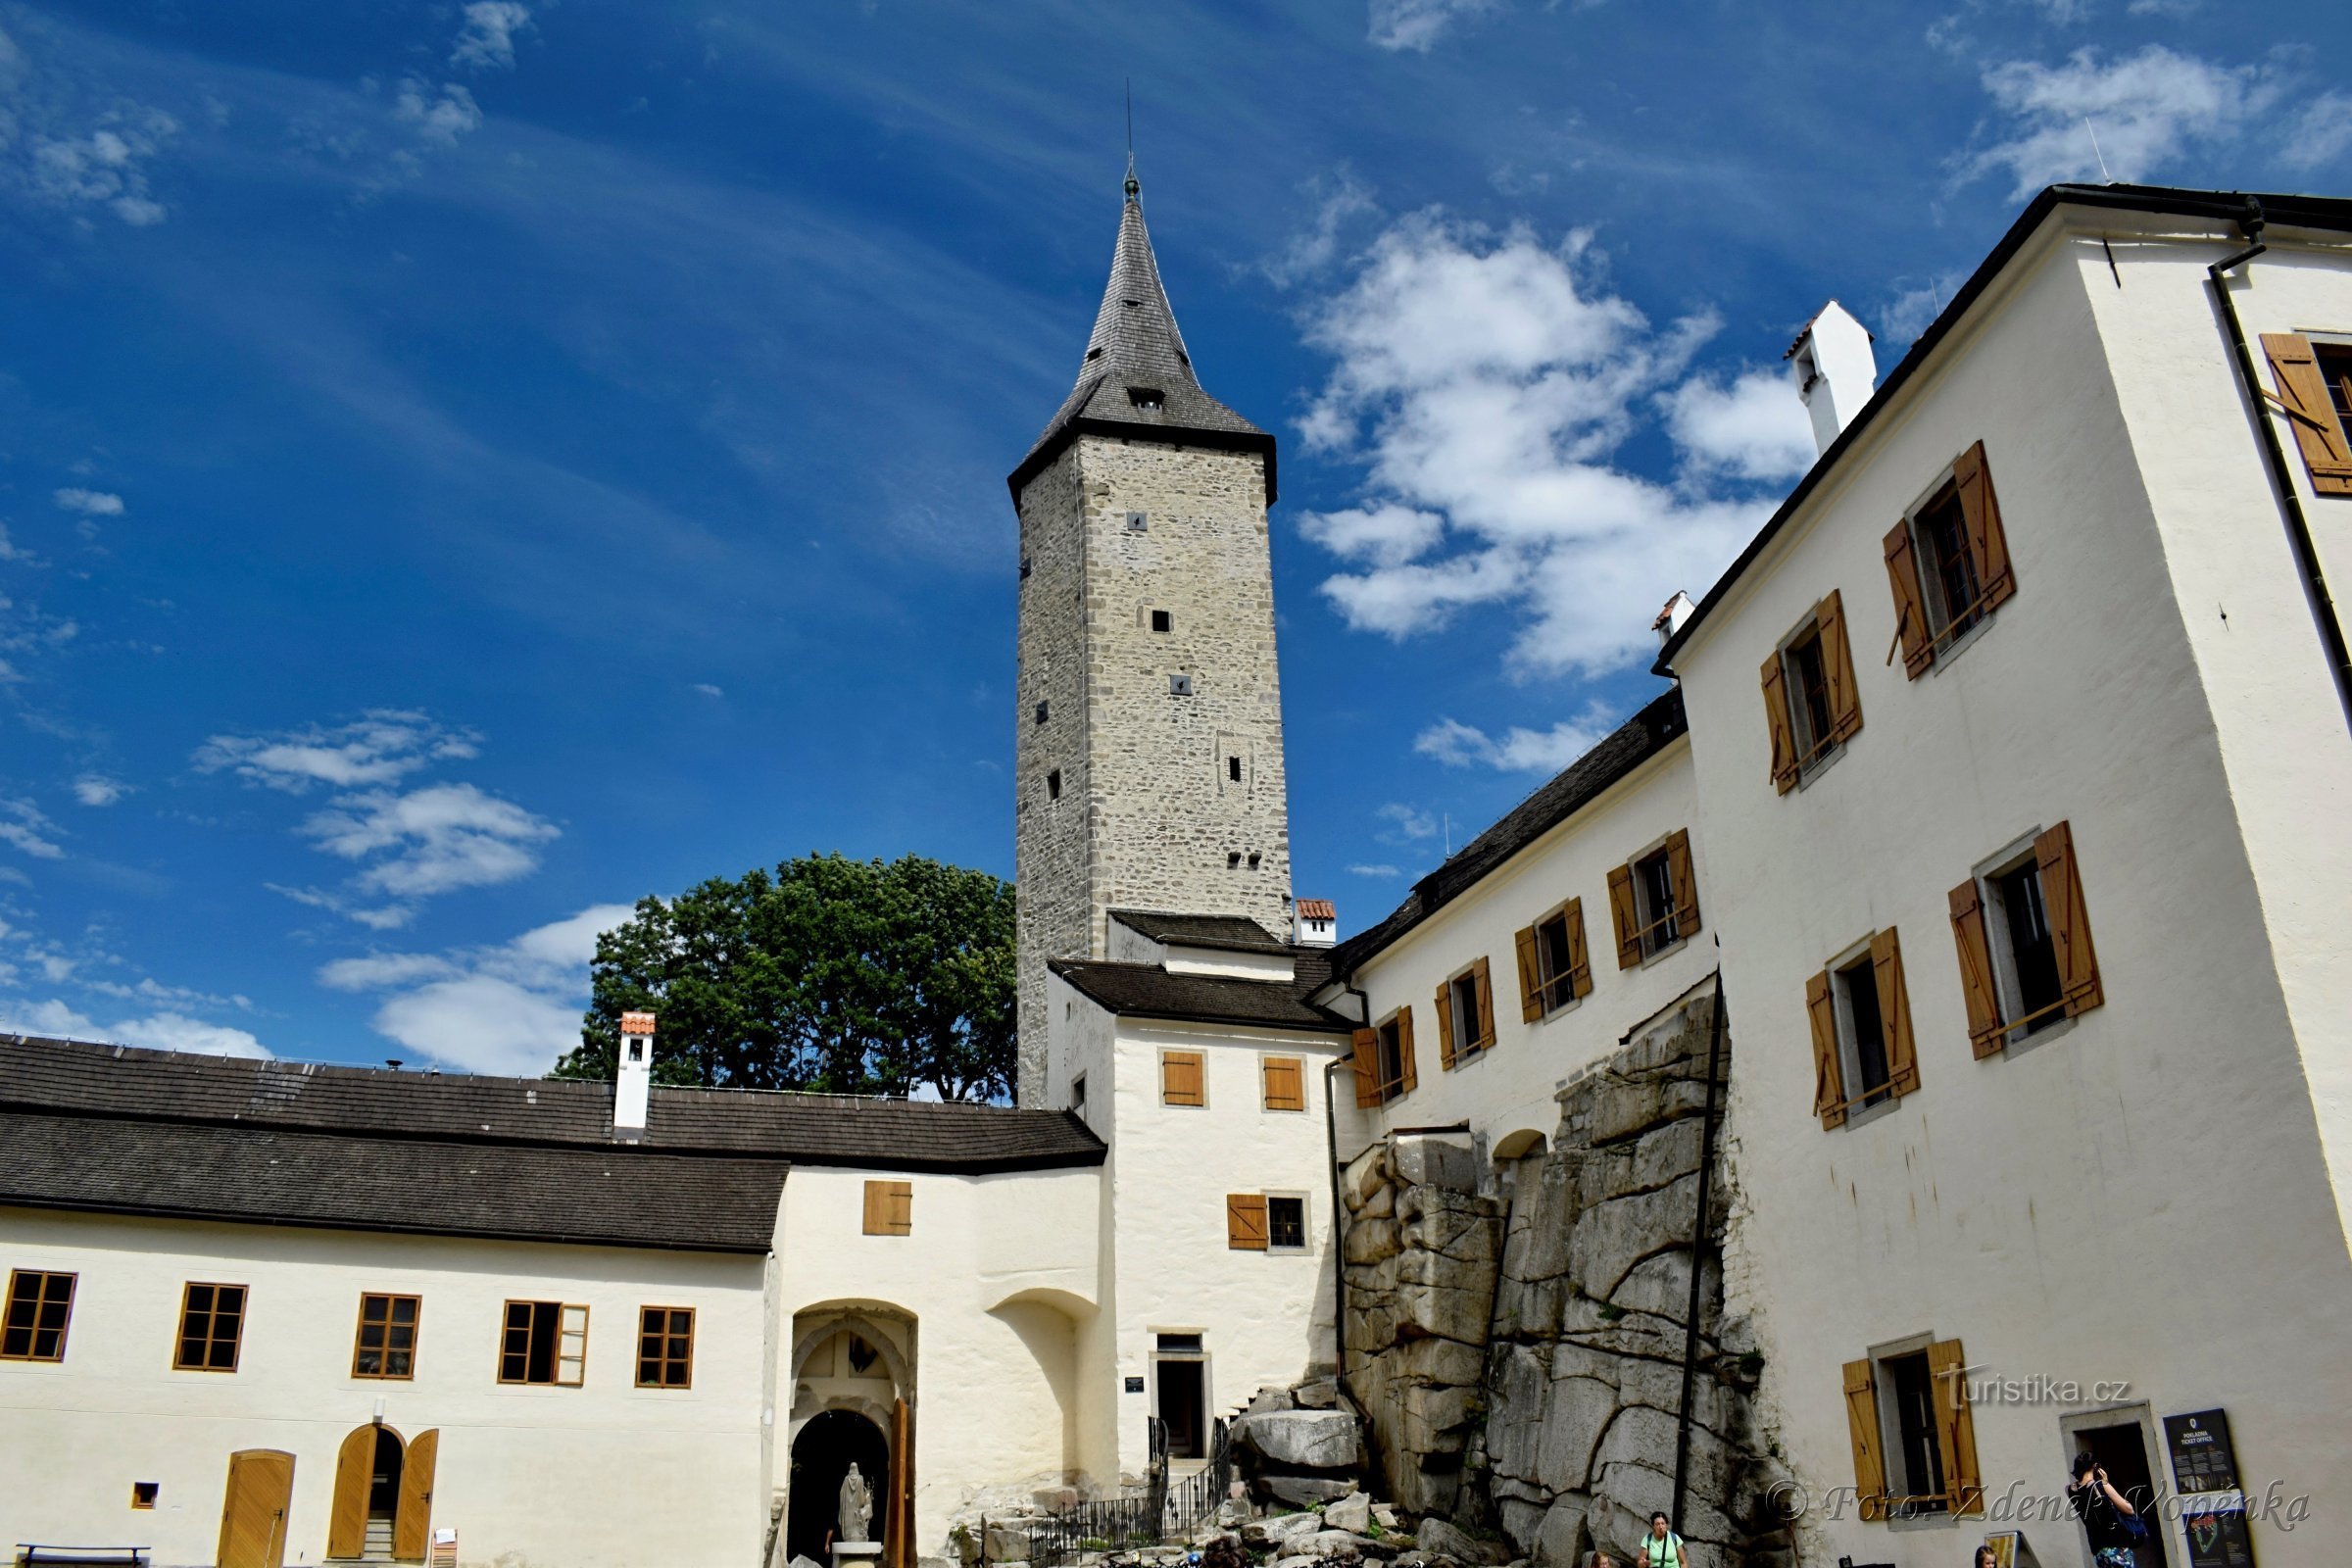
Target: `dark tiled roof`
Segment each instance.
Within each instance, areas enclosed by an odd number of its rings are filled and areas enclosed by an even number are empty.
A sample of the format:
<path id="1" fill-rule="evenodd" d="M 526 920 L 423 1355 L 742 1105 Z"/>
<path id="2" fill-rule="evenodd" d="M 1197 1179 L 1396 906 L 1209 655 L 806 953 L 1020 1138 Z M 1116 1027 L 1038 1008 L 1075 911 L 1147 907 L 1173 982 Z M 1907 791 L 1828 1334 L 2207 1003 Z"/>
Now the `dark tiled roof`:
<path id="1" fill-rule="evenodd" d="M 1167 301 L 1131 173 L 1110 275 L 1075 386 L 1008 480 L 1016 502 L 1023 486 L 1080 433 L 1158 437 L 1191 444 L 1259 451 L 1265 455 L 1267 500 L 1275 496 L 1275 439 L 1205 392 L 1200 383 Z M 1130 389 L 1148 389 L 1160 395 L 1157 409 L 1140 406 Z"/>
<path id="2" fill-rule="evenodd" d="M 94 1114 L 329 1132 L 357 1137 L 396 1136 L 490 1143 L 612 1147 L 611 1083 L 401 1072 L 384 1069 L 249 1059 L 0 1036 L 0 1105 Z M 809 1164 L 969 1173 L 1101 1163 L 1104 1150 L 1081 1120 L 1063 1112 L 753 1091 L 656 1087 L 643 1151 L 698 1155 L 750 1154 Z"/>
<path id="3" fill-rule="evenodd" d="M 1288 949 L 1288 944 L 1268 932 L 1254 920 L 1242 916 L 1186 914 L 1145 910 L 1113 909 L 1110 917 L 1152 940 L 1179 945 L 1233 950 L 1279 952 Z"/>
<path id="4" fill-rule="evenodd" d="M 349 1136 L 237 1126 L 0 1109 L 0 1203 L 173 1217 L 658 1249 L 762 1253 L 769 1249 L 789 1163 L 777 1158 L 659 1154 L 624 1148 L 564 1148 Z"/>
<path id="5" fill-rule="evenodd" d="M 1154 965 L 1088 960 L 1054 960 L 1049 967 L 1092 1000 L 1116 1014 L 1326 1033 L 1349 1033 L 1354 1026 L 1337 1015 L 1311 1005 L 1306 999 L 1325 986 L 1331 977 L 1329 950 L 1293 949 L 1296 977 L 1288 983 L 1207 975 L 1172 974 Z"/>
<path id="6" fill-rule="evenodd" d="M 1670 688 L 1414 886 L 1403 903 L 1383 921 L 1330 950 L 1334 973 L 1347 976 L 1592 801 L 1686 732 L 1687 720 L 1679 688 Z"/>

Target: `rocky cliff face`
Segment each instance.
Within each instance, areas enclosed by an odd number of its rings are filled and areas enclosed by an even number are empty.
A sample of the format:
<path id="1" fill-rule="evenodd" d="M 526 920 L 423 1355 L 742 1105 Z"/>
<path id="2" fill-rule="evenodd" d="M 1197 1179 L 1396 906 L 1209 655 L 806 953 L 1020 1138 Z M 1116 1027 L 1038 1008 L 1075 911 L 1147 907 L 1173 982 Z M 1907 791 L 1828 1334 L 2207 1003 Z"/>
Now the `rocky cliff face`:
<path id="1" fill-rule="evenodd" d="M 1347 1374 L 1371 1425 L 1378 1465 L 1399 1505 L 1500 1529 L 1520 1550 L 1553 1565 L 1577 1562 L 1594 1546 L 1631 1547 L 1651 1509 L 1671 1508 L 1691 1267 L 1700 1269 L 1699 1342 L 1693 1390 L 1689 1496 L 1677 1527 L 1709 1560 L 1764 1568 L 1790 1560 L 1767 1491 L 1779 1474 L 1753 1422 L 1749 1399 L 1761 1365 L 1742 1318 L 1724 1312 L 1720 1257 L 1732 1181 L 1719 1162 L 1699 1246 L 1692 1248 L 1713 997 L 1704 990 L 1680 1002 L 1560 1091 L 1561 1117 L 1553 1144 L 1494 1173 L 1464 1138 L 1417 1137 L 1375 1146 L 1348 1170 Z"/>

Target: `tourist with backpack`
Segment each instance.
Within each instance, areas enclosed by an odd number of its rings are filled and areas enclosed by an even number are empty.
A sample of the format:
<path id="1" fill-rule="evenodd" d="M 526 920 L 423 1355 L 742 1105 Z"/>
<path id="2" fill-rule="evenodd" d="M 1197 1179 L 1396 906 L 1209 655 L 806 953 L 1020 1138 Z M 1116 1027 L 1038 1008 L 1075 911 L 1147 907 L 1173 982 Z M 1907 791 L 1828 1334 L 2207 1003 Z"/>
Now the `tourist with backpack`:
<path id="1" fill-rule="evenodd" d="M 2135 1543 L 2147 1539 L 2147 1526 L 2131 1501 L 2110 1482 L 2105 1467 L 2086 1449 L 2076 1453 L 2072 1466 L 2073 1481 L 2068 1490 L 2069 1502 L 2085 1531 L 2096 1568 L 2139 1568 Z"/>
<path id="2" fill-rule="evenodd" d="M 1638 1550 L 1641 1568 L 1689 1568 L 1682 1538 L 1671 1530 L 1667 1514 L 1661 1511 L 1651 1514 L 1649 1534 L 1643 1538 Z"/>

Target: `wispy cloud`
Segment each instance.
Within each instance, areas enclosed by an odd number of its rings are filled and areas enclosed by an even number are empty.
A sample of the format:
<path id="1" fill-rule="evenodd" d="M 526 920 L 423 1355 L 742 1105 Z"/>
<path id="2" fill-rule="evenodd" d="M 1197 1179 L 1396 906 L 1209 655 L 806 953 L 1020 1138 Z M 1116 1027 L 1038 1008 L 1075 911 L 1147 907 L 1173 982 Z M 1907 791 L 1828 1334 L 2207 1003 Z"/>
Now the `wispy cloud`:
<path id="1" fill-rule="evenodd" d="M 322 985 L 349 992 L 386 994 L 373 1018 L 373 1028 L 421 1057 L 469 1071 L 538 1075 L 577 1043 L 588 992 L 588 969 L 598 934 L 625 922 L 634 910 L 627 905 L 599 905 L 496 946 L 430 954 L 377 954 L 332 961 L 318 972 Z"/>
<path id="2" fill-rule="evenodd" d="M 464 9 L 465 22 L 449 60 L 453 68 L 483 70 L 512 70 L 515 63 L 514 41 L 517 34 L 534 26 L 529 7 L 514 0 L 471 0 Z"/>
<path id="3" fill-rule="evenodd" d="M 477 732 L 441 725 L 419 710 L 371 710 L 356 720 L 333 726 L 314 725 L 258 736 L 214 735 L 199 748 L 192 760 L 200 772 L 230 770 L 248 781 L 290 793 L 304 793 L 316 785 L 345 788 L 390 784 L 440 761 L 477 758 L 481 737 Z"/>
<path id="4" fill-rule="evenodd" d="M 1377 808 L 1373 814 L 1376 820 L 1386 824 L 1375 836 L 1382 843 L 1400 844 L 1424 840 L 1438 836 L 1441 824 L 1435 813 L 1404 803 L 1391 802 Z"/>
<path id="5" fill-rule="evenodd" d="M 1448 717 L 1427 727 L 1416 738 L 1414 751 L 1449 766 L 1483 766 L 1500 770 L 1556 773 L 1589 751 L 1611 731 L 1615 720 L 1608 709 L 1595 701 L 1575 719 L 1559 721 L 1546 731 L 1512 726 L 1496 737 Z"/>
<path id="6" fill-rule="evenodd" d="M 262 1058 L 272 1055 L 255 1035 L 245 1030 L 214 1024 L 174 1011 L 162 1011 L 102 1026 L 87 1015 L 55 999 L 36 1002 L 0 997 L 0 1030 L 16 1033 L 106 1042 L 157 1050 Z"/>
<path id="7" fill-rule="evenodd" d="M 1339 254 L 1342 233 L 1350 220 L 1379 211 L 1371 189 L 1344 165 L 1330 174 L 1316 176 L 1300 188 L 1312 207 L 1314 214 L 1304 228 L 1294 234 L 1279 253 L 1258 263 L 1258 270 L 1278 287 L 1286 287 L 1328 270 Z"/>
<path id="8" fill-rule="evenodd" d="M 1373 864 L 1361 863 L 1350 863 L 1346 868 L 1350 874 L 1362 877 L 1378 879 L 1391 879 L 1401 875 L 1400 869 L 1394 864 L 1382 863 Z"/>
<path id="9" fill-rule="evenodd" d="M 58 829 L 30 800 L 0 797 L 0 844 L 6 844 L 34 858 L 52 860 L 63 858 L 65 852 L 55 839 Z"/>
<path id="10" fill-rule="evenodd" d="M 2293 168 L 2316 169 L 2334 164 L 2352 149 L 2352 94 L 2332 90 L 2317 96 L 2291 124 L 2284 139 L 2282 158 Z"/>
<path id="11" fill-rule="evenodd" d="M 1498 9 L 1500 0 L 1370 0 L 1368 41 L 1390 51 L 1408 50 L 1426 53 L 1447 30 L 1463 20 Z"/>
<path id="12" fill-rule="evenodd" d="M 123 514 L 126 506 L 120 495 L 81 488 L 59 488 L 54 493 L 54 502 L 60 509 L 89 516 L 118 516 Z"/>
<path id="13" fill-rule="evenodd" d="M 1957 173 L 1963 181 L 1988 174 L 2006 174 L 2013 196 L 2022 197 L 2051 182 L 2101 178 L 2101 158 L 2110 176 L 2133 182 L 2161 173 L 2197 148 L 2230 142 L 2277 106 L 2285 87 L 2278 71 L 2268 67 L 2230 67 L 2152 44 L 2132 55 L 2109 59 L 2094 47 L 2078 50 L 2058 67 L 2016 59 L 1986 66 L 1981 79 L 2001 118 L 1980 132 L 1985 143 L 1956 161 Z"/>
<path id="14" fill-rule="evenodd" d="M 74 779 L 72 787 L 75 798 L 83 807 L 104 808 L 116 804 L 131 791 L 132 787 L 122 781 L 94 772 L 86 772 Z"/>
<path id="15" fill-rule="evenodd" d="M 0 194 L 11 192 L 45 207 L 74 215 L 103 211 L 134 228 L 163 223 L 168 210 L 151 192 L 148 163 L 179 135 L 180 125 L 170 114 L 112 95 L 96 96 L 68 74 L 54 71 L 7 32 L 0 30 Z"/>
<path id="16" fill-rule="evenodd" d="M 534 845 L 559 837 L 559 829 L 524 808 L 489 795 L 468 783 L 428 785 L 404 794 L 378 790 L 343 798 L 306 819 L 299 830 L 325 852 L 346 859 L 372 862 L 355 879 L 359 888 L 400 900 L 414 900 L 466 887 L 496 885 L 529 874 L 539 866 Z"/>

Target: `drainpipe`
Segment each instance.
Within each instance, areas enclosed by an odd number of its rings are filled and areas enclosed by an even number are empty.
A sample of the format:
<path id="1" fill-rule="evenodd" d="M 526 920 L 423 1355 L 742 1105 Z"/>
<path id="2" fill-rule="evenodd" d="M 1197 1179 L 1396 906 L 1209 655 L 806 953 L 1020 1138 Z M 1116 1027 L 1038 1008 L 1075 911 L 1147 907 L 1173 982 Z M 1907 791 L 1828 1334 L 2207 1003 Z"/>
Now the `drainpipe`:
<path id="1" fill-rule="evenodd" d="M 2344 629 L 2328 586 L 2293 477 L 2273 417 L 2225 274 L 2262 255 L 2268 248 L 2259 238 L 2266 221 L 2259 201 L 2249 196 L 2237 225 L 2250 242 L 2246 248 L 2208 267 L 2209 283 L 2224 318 L 2250 416 L 2258 425 L 2282 515 L 2348 725 L 2352 725 L 2352 649 L 2348 649 Z"/>
<path id="2" fill-rule="evenodd" d="M 1345 1324 L 1347 1290 L 1345 1275 L 1345 1213 L 1341 1177 L 1342 1167 L 1337 1157 L 1335 1086 L 1337 1073 L 1349 1059 L 1344 1055 L 1328 1061 L 1324 1070 L 1327 1144 L 1334 1252 L 1334 1297 L 1335 1379 L 1340 1389 L 1353 1398 L 1346 1368 Z"/>
<path id="3" fill-rule="evenodd" d="M 1682 1524 L 1686 1505 L 1702 1292 L 1702 1267 L 1719 1115 L 1718 1110 L 1721 1082 L 1720 1060 L 1724 1026 L 1724 990 L 1718 938 L 1719 962 L 1711 1021 L 1701 1145 L 1697 1177 L 1696 1209 L 1691 1232 L 1690 1272 L 1678 1422 L 1671 1520 L 1677 1528 Z"/>

